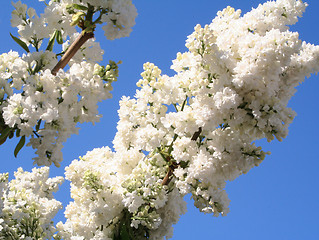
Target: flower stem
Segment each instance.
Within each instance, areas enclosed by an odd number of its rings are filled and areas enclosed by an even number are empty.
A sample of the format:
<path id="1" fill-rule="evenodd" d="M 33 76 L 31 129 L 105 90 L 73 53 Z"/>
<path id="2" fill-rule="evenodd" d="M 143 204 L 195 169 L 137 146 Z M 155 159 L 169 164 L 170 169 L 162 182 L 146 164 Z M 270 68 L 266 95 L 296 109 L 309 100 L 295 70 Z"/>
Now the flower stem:
<path id="1" fill-rule="evenodd" d="M 162 182 L 162 185 L 168 185 L 172 179 L 173 172 L 175 168 L 174 168 L 170 166 L 169 169 Z"/>
<path id="2" fill-rule="evenodd" d="M 77 38 L 71 45 L 54 68 L 52 69 L 51 73 L 54 75 L 56 75 L 59 70 L 64 68 L 68 63 L 71 59 L 86 41 L 94 37 L 94 33 L 92 32 L 88 32 L 82 31 L 82 32 Z"/>
<path id="3" fill-rule="evenodd" d="M 168 185 L 172 179 L 173 172 L 178 166 L 179 165 L 173 162 L 172 163 L 169 167 L 168 171 L 164 178 L 162 182 L 162 185 Z M 203 128 L 199 127 L 198 131 L 196 131 L 193 135 L 191 139 L 192 141 L 196 141 L 197 139 L 200 135 L 202 131 L 202 129 Z M 167 160 L 170 161 L 170 159 Z M 169 156 L 168 158 L 170 158 Z"/>

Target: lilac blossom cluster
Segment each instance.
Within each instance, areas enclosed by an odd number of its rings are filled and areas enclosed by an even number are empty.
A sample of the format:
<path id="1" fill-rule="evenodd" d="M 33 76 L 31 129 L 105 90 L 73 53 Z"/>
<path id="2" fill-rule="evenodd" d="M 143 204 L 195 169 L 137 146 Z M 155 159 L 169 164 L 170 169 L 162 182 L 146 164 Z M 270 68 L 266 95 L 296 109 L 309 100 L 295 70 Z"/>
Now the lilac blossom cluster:
<path id="1" fill-rule="evenodd" d="M 31 139 L 26 143 L 36 150 L 37 155 L 34 159 L 34 164 L 50 166 L 53 162 L 58 167 L 63 158 L 61 151 L 63 144 L 71 134 L 78 133 L 77 123 L 90 122 L 94 123 L 99 121 L 100 116 L 97 109 L 97 103 L 111 97 L 112 83 L 117 80 L 118 72 L 118 64 L 112 61 L 106 66 L 102 66 L 97 63 L 103 60 L 103 51 L 93 37 L 87 40 L 69 62 L 69 68 L 65 70 L 59 68 L 53 72 L 58 63 L 58 56 L 66 54 L 71 42 L 75 42 L 77 37 L 81 36 L 85 33 L 94 31 L 97 24 L 102 24 L 107 38 L 112 39 L 128 36 L 132 27 L 135 23 L 136 9 L 130 0 L 112 1 L 82 1 L 52 0 L 47 3 L 43 14 L 38 16 L 35 10 L 20 1 L 13 3 L 15 8 L 12 13 L 11 25 L 17 27 L 19 36 L 12 38 L 28 52 L 21 56 L 16 52 L 11 51 L 0 55 L 0 115 L 1 145 L 6 139 L 14 136 L 21 137 L 15 151 L 15 156 L 26 142 L 26 138 Z M 62 44 L 61 53 L 55 54 L 53 49 L 55 42 Z M 50 39 L 46 49 L 40 50 L 45 39 Z M 77 33 L 76 26 L 82 27 L 82 33 Z M 96 20 L 88 16 L 99 15 Z M 31 47 L 35 48 L 35 52 L 31 52 Z"/>
<path id="2" fill-rule="evenodd" d="M 16 177 L 9 182 L 8 179 L 9 178 L 8 174 L 0 174 L 0 239 L 21 239 L 25 240 L 40 239 L 50 239 L 55 235 L 56 229 L 52 220 L 59 210 L 62 209 L 62 204 L 53 197 L 52 193 L 57 191 L 59 186 L 64 181 L 63 177 L 49 178 L 49 167 L 44 167 L 42 168 L 35 168 L 30 172 L 26 172 L 20 167 L 14 175 Z"/>
<path id="3" fill-rule="evenodd" d="M 118 130 L 114 140 L 114 153 L 108 148 L 96 149 L 79 160 L 74 161 L 67 169 L 67 177 L 72 183 L 72 190 L 77 192 L 73 202 L 67 208 L 67 212 L 77 212 L 77 217 L 66 215 L 67 219 L 66 223 L 60 225 L 64 232 L 65 239 L 101 239 L 83 231 L 84 219 L 107 240 L 122 233 L 124 228 L 132 239 L 160 239 L 172 237 L 172 226 L 186 210 L 183 197 L 189 193 L 195 201 L 195 206 L 202 212 L 225 216 L 229 211 L 229 201 L 225 188 L 226 182 L 233 180 L 261 163 L 268 153 L 255 145 L 255 141 L 264 138 L 270 141 L 276 138 L 280 141 L 287 136 L 288 127 L 296 114 L 286 105 L 295 92 L 295 87 L 303 81 L 306 76 L 319 71 L 319 47 L 300 41 L 298 33 L 289 31 L 288 25 L 294 24 L 304 11 L 307 4 L 301 1 L 289 0 L 268 1 L 242 16 L 240 11 L 229 7 L 219 12 L 211 24 L 204 27 L 198 25 L 186 41 L 187 52 L 178 54 L 172 65 L 177 74 L 171 77 L 161 74 L 161 70 L 152 63 L 146 63 L 134 98 L 124 97 L 120 102 Z M 108 215 L 107 221 L 101 223 L 99 215 L 115 208 L 116 212 Z M 94 184 L 89 186 L 85 183 L 87 170 L 94 178 Z M 109 205 L 110 198 L 118 204 Z M 94 205 L 94 210 L 86 206 Z M 105 164 L 96 164 L 104 160 Z"/>
<path id="4" fill-rule="evenodd" d="M 296 114 L 286 106 L 296 91 L 295 87 L 303 81 L 306 76 L 319 71 L 319 47 L 299 40 L 298 33 L 290 31 L 288 25 L 295 24 L 308 5 L 300 0 L 278 0 L 267 2 L 241 17 L 241 11 L 228 7 L 218 13 L 212 23 L 203 27 L 198 24 L 186 42 L 187 52 L 178 54 L 172 65 L 172 69 L 177 73 L 173 76 L 163 75 L 158 67 L 151 63 L 145 63 L 142 77 L 137 84 L 139 88 L 133 98 L 123 97 L 120 102 L 119 117 L 113 151 L 108 147 L 94 149 L 78 160 L 74 160 L 66 169 L 66 179 L 71 182 L 71 196 L 73 200 L 66 208 L 65 213 L 66 221 L 57 223 L 55 238 L 67 240 L 134 239 L 167 239 L 173 236 L 172 225 L 177 223 L 180 216 L 186 212 L 186 204 L 183 199 L 188 193 L 194 199 L 196 207 L 202 212 L 224 217 L 229 211 L 229 201 L 225 188 L 227 182 L 235 179 L 261 163 L 268 153 L 255 145 L 256 140 L 263 139 L 271 141 L 276 138 L 280 141 L 288 135 L 288 127 Z M 101 73 L 94 75 L 96 71 L 105 73 L 104 69 L 89 62 L 78 64 L 75 59 L 68 72 L 60 71 L 53 77 L 48 70 L 22 78 L 33 84 L 43 83 L 40 87 L 49 91 L 48 86 L 55 86 L 63 91 L 64 87 L 76 85 L 76 79 L 101 79 Z M 29 67 L 28 57 L 19 58 L 14 52 L 1 56 L 7 58 L 11 61 L 1 73 L 8 76 L 17 87 L 24 85 L 19 80 L 25 71 L 20 69 Z M 113 1 L 62 1 L 51 1 L 49 5 L 73 4 L 75 15 L 81 19 L 83 6 L 105 6 Z M 3 91 L 12 96 L 11 105 L 5 106 L 5 110 L 12 106 L 11 114 L 24 116 L 25 111 L 33 111 L 20 102 L 18 95 L 10 93 L 11 85 L 3 85 Z M 43 112 L 44 121 L 50 122 L 55 109 L 60 106 L 54 105 L 51 112 Z M 17 117 L 10 120 L 22 127 L 26 122 Z M 6 188 L 6 175 L 1 175 L 0 180 L 0 187 Z M 44 52 L 42 57 L 46 63 L 51 55 Z M 1 230 L 4 229 L 4 220 L 0 219 Z M 0 195 L 3 199 L 5 191 L 1 190 Z M 69 21 L 77 22 L 79 18 L 74 18 Z M 4 202 L 0 202 L 0 206 L 4 209 Z M 72 99 L 72 94 L 64 99 Z M 49 95 L 59 94 L 52 91 Z M 79 77 L 74 79 L 72 74 Z"/>

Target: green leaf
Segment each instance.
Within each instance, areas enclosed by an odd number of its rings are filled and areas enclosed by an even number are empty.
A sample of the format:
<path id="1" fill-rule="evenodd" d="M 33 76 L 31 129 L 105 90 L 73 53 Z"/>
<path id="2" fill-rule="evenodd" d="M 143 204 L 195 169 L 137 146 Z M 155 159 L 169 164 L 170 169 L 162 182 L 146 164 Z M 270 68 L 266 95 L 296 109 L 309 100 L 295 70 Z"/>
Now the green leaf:
<path id="1" fill-rule="evenodd" d="M 83 18 L 85 15 L 86 14 L 82 12 L 78 12 L 72 16 L 72 23 L 71 21 L 70 26 L 75 26 L 79 24 L 83 19 Z"/>
<path id="2" fill-rule="evenodd" d="M 124 222 L 121 227 L 120 232 L 120 239 L 123 240 L 130 240 L 130 236 L 128 232 L 127 225 L 124 223 L 126 222 Z"/>
<path id="3" fill-rule="evenodd" d="M 16 137 L 20 137 L 20 133 L 21 131 L 22 130 L 18 129 L 16 131 Z"/>
<path id="4" fill-rule="evenodd" d="M 11 131 L 11 128 L 7 126 L 1 133 L 0 140 L 1 141 L 7 138 Z"/>
<path id="5" fill-rule="evenodd" d="M 72 6 L 74 9 L 81 10 L 85 11 L 89 9 L 85 6 L 78 4 L 72 4 Z"/>
<path id="6" fill-rule="evenodd" d="M 58 44 L 63 44 L 63 40 L 61 31 L 57 31 L 57 34 L 56 39 Z"/>
<path id="7" fill-rule="evenodd" d="M 59 30 L 55 30 L 54 34 L 52 35 L 48 43 L 48 45 L 46 49 L 48 51 L 52 51 L 53 49 L 54 44 L 56 36 L 57 36 L 57 31 Z"/>
<path id="8" fill-rule="evenodd" d="M 10 33 L 10 35 L 16 43 L 18 43 L 25 51 L 29 53 L 30 51 L 26 43 L 20 39 L 14 36 Z"/>
<path id="9" fill-rule="evenodd" d="M 9 134 L 8 136 L 10 140 L 11 139 L 14 137 L 14 131 L 16 130 L 12 129 Z"/>
<path id="10" fill-rule="evenodd" d="M 25 135 L 23 135 L 20 139 L 20 140 L 16 147 L 14 151 L 14 155 L 16 158 L 18 154 L 20 150 L 21 150 L 25 143 Z"/>

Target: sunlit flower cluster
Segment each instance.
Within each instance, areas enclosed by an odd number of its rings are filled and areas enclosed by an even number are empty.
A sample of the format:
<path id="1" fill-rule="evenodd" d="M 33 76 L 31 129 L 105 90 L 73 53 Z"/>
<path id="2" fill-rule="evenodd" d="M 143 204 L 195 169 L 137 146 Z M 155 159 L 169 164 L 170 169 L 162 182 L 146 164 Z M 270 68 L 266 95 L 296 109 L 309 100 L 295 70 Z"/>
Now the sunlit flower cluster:
<path id="1" fill-rule="evenodd" d="M 26 4 L 22 4 L 20 0 L 12 5 L 17 9 L 13 10 L 11 23 L 13 27 L 17 27 L 20 38 L 28 44 L 32 44 L 37 43 L 39 48 L 43 39 L 51 37 L 55 30 L 59 31 L 64 40 L 76 33 L 75 24 L 72 24 L 73 21 L 79 20 L 88 9 L 91 6 L 93 13 L 99 13 L 97 20 L 96 18 L 94 24 L 103 24 L 103 29 L 107 38 L 111 40 L 129 36 L 133 26 L 135 25 L 135 19 L 137 15 L 136 9 L 131 0 L 50 0 L 45 7 L 44 14 L 38 16 L 34 8 L 28 8 Z"/>
<path id="2" fill-rule="evenodd" d="M 16 173 L 15 171 L 15 178 L 8 183 L 8 174 L 0 174 L 0 239 L 23 239 L 27 240 L 38 239 L 50 239 L 54 236 L 56 229 L 52 221 L 52 219 L 62 207 L 62 204 L 58 201 L 54 199 L 52 193 L 57 191 L 59 186 L 63 181 L 62 177 L 49 178 L 49 168 L 47 167 L 37 169 L 35 168 L 30 172 L 25 172 L 20 167 Z"/>
<path id="3" fill-rule="evenodd" d="M 186 45 L 189 50 L 184 53 L 178 53 L 172 67 L 177 73 L 172 77 L 161 74 L 161 70 L 153 64 L 145 63 L 141 80 L 136 84 L 141 88 L 135 93 L 135 98 L 123 97 L 120 102 L 118 130 L 114 140 L 114 153 L 108 153 L 109 159 L 117 169 L 114 175 L 114 184 L 122 201 L 122 214 L 117 227 L 126 230 L 128 217 L 131 229 L 126 232 L 134 238 L 134 233 L 154 239 L 161 239 L 165 236 L 171 238 L 171 225 L 177 221 L 179 215 L 185 212 L 182 197 L 189 193 L 195 201 L 195 205 L 202 212 L 225 216 L 229 211 L 229 199 L 224 189 L 227 181 L 233 180 L 261 163 L 268 153 L 255 145 L 255 141 L 264 138 L 271 142 L 275 137 L 281 141 L 288 134 L 288 127 L 296 114 L 286 105 L 295 92 L 295 87 L 311 74 L 319 71 L 319 47 L 300 41 L 298 34 L 290 31 L 287 25 L 294 24 L 308 5 L 301 1 L 289 0 L 279 0 L 265 3 L 241 17 L 239 12 L 230 7 L 219 12 L 211 24 L 204 27 L 196 26 L 194 33 L 188 37 Z M 101 166 L 103 170 L 93 171 L 99 176 L 108 176 L 111 167 L 107 164 Z M 79 221 L 68 216 L 67 222 L 77 225 Z M 101 156 L 95 156 L 91 163 L 101 161 Z M 77 178 L 85 176 L 79 171 L 74 171 Z M 76 235 L 75 231 L 67 230 L 72 235 Z M 84 196 L 81 201 L 86 202 Z"/>
<path id="4" fill-rule="evenodd" d="M 119 170 L 119 166 L 114 159 L 114 155 L 109 148 L 96 149 L 86 154 L 81 160 L 73 161 L 71 165 L 67 167 L 65 172 L 66 178 L 71 181 L 71 197 L 75 200 L 67 206 L 65 211 L 66 223 L 58 223 L 57 227 L 59 231 L 59 236 L 63 239 L 74 239 L 72 236 L 78 239 L 112 239 L 113 233 L 116 228 L 123 209 L 123 205 L 121 196 L 120 179 L 117 174 Z"/>
<path id="5" fill-rule="evenodd" d="M 111 40 L 128 36 L 132 30 L 132 28 L 135 24 L 135 19 L 137 15 L 137 11 L 131 0 L 62 0 L 58 1 L 49 1 L 52 2 L 60 2 L 57 4 L 64 7 L 62 8 L 69 10 L 71 6 L 75 4 L 83 7 L 75 7 L 75 11 L 83 11 L 84 7 L 93 6 L 96 12 L 101 12 L 100 18 L 98 23 L 102 23 L 103 25 L 102 29 L 103 29 L 106 37 Z"/>
<path id="6" fill-rule="evenodd" d="M 27 174 L 19 169 L 15 179 L 8 184 L 7 174 L 0 175 L 0 237 L 7 233 L 27 239 L 27 235 L 20 225 L 29 219 L 39 219 L 33 238 L 50 238 L 57 229 L 56 239 L 72 240 L 129 239 L 166 239 L 172 237 L 173 226 L 186 211 L 186 204 L 183 199 L 188 193 L 194 200 L 195 206 L 202 212 L 225 216 L 229 211 L 229 201 L 225 188 L 227 182 L 235 179 L 261 163 L 268 153 L 254 143 L 260 139 L 281 140 L 288 135 L 288 127 L 296 114 L 287 105 L 297 86 L 308 76 L 319 71 L 319 47 L 300 41 L 298 33 L 290 31 L 288 26 L 297 22 L 308 5 L 300 0 L 279 0 L 266 2 L 243 16 L 239 10 L 228 7 L 218 13 L 212 23 L 203 27 L 198 24 L 186 42 L 187 52 L 178 54 L 171 67 L 177 73 L 171 77 L 162 74 L 160 69 L 152 63 L 146 63 L 134 98 L 124 97 L 120 100 L 119 119 L 113 150 L 107 147 L 93 149 L 78 160 L 74 160 L 66 169 L 66 179 L 71 182 L 71 196 L 73 200 L 65 209 L 66 223 L 59 222 L 55 229 L 47 219 L 53 216 L 60 205 L 52 199 L 51 193 L 62 182 L 61 178 L 48 179 L 48 168 L 42 168 Z M 112 62 L 105 68 L 95 63 L 103 53 L 98 44 L 91 39 L 71 61 L 69 71 L 60 70 L 54 75 L 50 70 L 56 63 L 56 56 L 50 51 L 40 51 L 20 57 L 15 51 L 0 55 L 1 110 L 4 122 L 9 128 L 17 129 L 19 136 L 32 136 L 29 144 L 36 148 L 38 156 L 35 160 L 39 165 L 60 164 L 62 144 L 70 134 L 77 132 L 75 124 L 90 121 L 98 121 L 97 102 L 109 97 L 110 84 L 117 77 L 117 65 Z M 42 37 L 64 38 L 63 52 L 69 47 L 68 37 L 71 42 L 77 37 L 70 26 L 79 26 L 84 31 L 92 31 L 97 23 L 104 23 L 103 29 L 109 39 L 128 36 L 137 13 L 130 0 L 57 0 L 49 2 L 45 14 L 38 18 L 33 10 L 17 2 L 12 24 L 18 27 L 21 39 L 32 46 L 38 49 Z M 48 34 L 35 30 L 35 22 L 55 29 Z M 54 22 L 52 14 L 62 15 L 62 21 Z M 91 13 L 97 15 L 97 20 L 88 19 Z"/>
<path id="7" fill-rule="evenodd" d="M 117 66 L 113 61 L 105 67 L 84 61 L 72 64 L 68 71 L 60 70 L 56 76 L 51 73 L 50 68 L 46 69 L 46 63 L 49 65 L 57 61 L 52 56 L 52 52 L 47 51 L 37 54 L 32 54 L 24 55 L 21 59 L 15 51 L 0 55 L 1 66 L 2 96 L 5 100 L 1 105 L 2 114 L 5 124 L 12 129 L 18 129 L 20 136 L 32 137 L 28 144 L 35 148 L 38 156 L 34 158 L 35 162 L 39 165 L 49 165 L 53 163 L 58 166 L 62 159 L 62 144 L 70 135 L 78 132 L 77 123 L 90 122 L 94 123 L 99 120 L 100 116 L 98 115 L 97 106 L 98 102 L 111 97 L 110 90 L 112 90 L 111 83 L 116 80 L 117 74 Z M 42 63 L 41 67 L 45 69 L 33 74 L 29 73 L 39 66 L 38 63 Z M 13 93 L 14 88 L 20 92 Z M 12 82 L 8 81 L 12 78 Z"/>
<path id="8" fill-rule="evenodd" d="M 58 167 L 62 159 L 62 144 L 70 135 L 78 132 L 77 123 L 89 122 L 96 123 L 100 117 L 97 110 L 97 103 L 111 97 L 110 92 L 112 88 L 111 83 L 117 79 L 118 73 L 118 65 L 112 61 L 105 67 L 96 63 L 103 60 L 103 51 L 93 37 L 89 38 L 69 62 L 69 69 L 56 72 L 50 71 L 57 65 L 59 56 L 65 54 L 70 46 L 81 33 L 76 32 L 74 21 L 79 21 L 74 16 L 80 17 L 80 23 L 84 25 L 82 31 L 94 31 L 97 24 L 107 22 L 104 18 L 115 13 L 116 17 L 112 18 L 112 26 L 118 30 L 115 34 L 108 32 L 108 38 L 116 38 L 128 36 L 136 15 L 136 10 L 130 1 L 48 1 L 44 13 L 38 16 L 35 10 L 20 2 L 13 3 L 15 9 L 12 13 L 11 25 L 17 27 L 19 36 L 13 38 L 27 53 L 21 56 L 16 52 L 12 51 L 0 55 L 0 95 L 1 99 L 0 108 L 1 113 L 0 128 L 2 135 L 1 143 L 15 135 L 21 138 L 15 150 L 15 156 L 24 144 L 27 138 L 30 137 L 28 144 L 35 149 L 38 156 L 34 158 L 36 164 L 49 166 L 53 163 Z M 83 15 L 100 13 L 100 18 L 86 22 L 82 22 Z M 52 51 L 55 43 L 62 44 L 61 53 L 57 54 Z M 46 50 L 40 50 L 45 38 L 50 38 Z M 31 53 L 31 46 L 37 51 Z"/>
<path id="9" fill-rule="evenodd" d="M 103 147 L 89 152 L 78 160 L 73 161 L 70 166 L 66 168 L 66 177 L 71 183 L 71 197 L 75 200 L 66 207 L 65 216 L 68 220 L 63 224 L 62 222 L 58 223 L 57 228 L 62 239 L 112 239 L 123 231 L 123 225 L 127 228 L 131 229 L 132 239 L 141 239 L 139 237 L 148 235 L 155 239 L 160 239 L 165 236 L 172 235 L 173 230 L 172 225 L 177 223 L 179 216 L 186 212 L 186 205 L 182 196 L 177 189 L 169 190 L 168 186 L 162 185 L 162 179 L 166 175 L 167 164 L 160 154 L 154 154 L 147 158 L 143 153 L 130 151 L 124 154 L 114 153 L 107 147 Z M 146 161 L 139 161 L 143 157 Z"/>

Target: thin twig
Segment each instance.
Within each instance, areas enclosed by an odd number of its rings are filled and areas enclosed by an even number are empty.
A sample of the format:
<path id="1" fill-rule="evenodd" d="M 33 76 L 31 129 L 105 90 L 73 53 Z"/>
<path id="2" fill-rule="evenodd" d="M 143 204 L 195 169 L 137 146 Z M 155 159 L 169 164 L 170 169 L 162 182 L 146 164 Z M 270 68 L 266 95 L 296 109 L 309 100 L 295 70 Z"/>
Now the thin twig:
<path id="1" fill-rule="evenodd" d="M 192 137 L 191 140 L 196 141 L 197 139 L 200 135 L 202 131 L 202 129 L 203 128 L 199 127 L 198 131 L 195 132 Z"/>
<path id="2" fill-rule="evenodd" d="M 71 45 L 60 60 L 57 64 L 52 70 L 51 73 L 54 75 L 56 75 L 59 70 L 64 68 L 68 63 L 71 59 L 83 45 L 89 39 L 94 37 L 94 33 L 92 32 L 88 32 L 82 31 L 82 32 L 77 38 Z"/>
<path id="3" fill-rule="evenodd" d="M 168 185 L 172 179 L 173 172 L 175 168 L 173 168 L 170 166 L 168 171 L 162 182 L 162 185 Z"/>
<path id="4" fill-rule="evenodd" d="M 170 166 L 169 167 L 168 171 L 164 178 L 162 182 L 162 185 L 168 185 L 172 179 L 174 177 L 172 176 L 174 171 L 178 166 L 178 164 L 177 164 L 173 162 L 172 162 Z M 203 128 L 199 127 L 198 131 L 195 132 L 192 137 L 191 140 L 196 141 L 198 137 L 199 137 L 202 131 L 202 129 Z M 169 163 L 170 159 L 170 157 L 169 156 L 167 160 Z"/>

